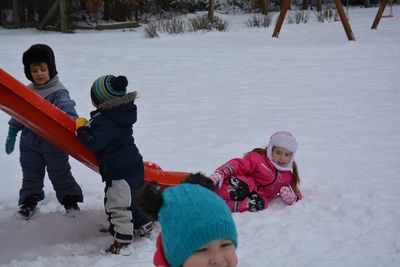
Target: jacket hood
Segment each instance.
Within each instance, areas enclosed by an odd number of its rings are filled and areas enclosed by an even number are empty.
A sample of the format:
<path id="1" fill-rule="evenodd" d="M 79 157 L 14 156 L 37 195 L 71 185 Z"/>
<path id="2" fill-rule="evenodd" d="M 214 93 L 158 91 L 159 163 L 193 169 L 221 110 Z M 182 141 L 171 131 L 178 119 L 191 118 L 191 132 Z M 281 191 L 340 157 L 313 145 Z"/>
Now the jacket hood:
<path id="1" fill-rule="evenodd" d="M 105 110 L 112 109 L 118 106 L 126 104 L 132 102 L 134 102 L 137 97 L 137 92 L 135 91 L 133 92 L 127 93 L 125 96 L 112 99 L 104 102 L 99 105 L 98 108 L 100 110 Z"/>
<path id="2" fill-rule="evenodd" d="M 99 112 L 106 117 L 117 123 L 123 127 L 130 127 L 136 122 L 137 118 L 137 108 L 134 102 L 137 96 L 137 92 L 131 92 L 122 97 L 117 98 L 107 101 L 98 106 L 97 112 Z"/>

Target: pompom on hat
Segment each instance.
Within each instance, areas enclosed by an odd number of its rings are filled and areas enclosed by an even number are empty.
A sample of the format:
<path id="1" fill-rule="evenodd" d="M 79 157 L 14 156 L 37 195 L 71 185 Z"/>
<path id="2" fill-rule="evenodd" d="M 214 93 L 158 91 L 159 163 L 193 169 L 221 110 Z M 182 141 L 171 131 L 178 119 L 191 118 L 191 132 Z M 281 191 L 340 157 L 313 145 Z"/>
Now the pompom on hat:
<path id="1" fill-rule="evenodd" d="M 24 72 L 28 80 L 34 82 L 31 74 L 30 65 L 36 63 L 41 63 L 43 62 L 47 64 L 49 72 L 50 79 L 54 78 L 58 73 L 56 69 L 55 58 L 53 50 L 47 45 L 43 44 L 34 44 L 27 50 L 23 53 L 23 57 L 22 59 L 24 67 Z"/>
<path id="2" fill-rule="evenodd" d="M 295 137 L 290 133 L 286 131 L 278 131 L 271 136 L 269 143 L 267 146 L 267 156 L 271 162 L 278 170 L 283 171 L 292 171 L 293 169 L 293 163 L 295 154 L 297 150 L 298 145 Z M 284 148 L 293 153 L 289 162 L 286 166 L 280 166 L 276 164 L 272 161 L 272 149 L 275 147 L 279 147 Z"/>
<path id="3" fill-rule="evenodd" d="M 120 97 L 126 96 L 128 81 L 125 76 L 120 76 L 116 77 L 112 75 L 106 75 L 102 76 L 95 80 L 91 88 L 91 97 L 93 104 L 97 107 L 104 102 Z"/>
<path id="4" fill-rule="evenodd" d="M 199 185 L 183 183 L 166 189 L 162 192 L 163 203 L 158 215 L 162 236 L 162 243 L 167 260 L 171 267 L 177 267 L 182 265 L 193 253 L 206 244 L 212 241 L 220 239 L 230 239 L 237 247 L 237 236 L 236 227 L 233 220 L 232 215 L 225 202 L 214 192 Z"/>

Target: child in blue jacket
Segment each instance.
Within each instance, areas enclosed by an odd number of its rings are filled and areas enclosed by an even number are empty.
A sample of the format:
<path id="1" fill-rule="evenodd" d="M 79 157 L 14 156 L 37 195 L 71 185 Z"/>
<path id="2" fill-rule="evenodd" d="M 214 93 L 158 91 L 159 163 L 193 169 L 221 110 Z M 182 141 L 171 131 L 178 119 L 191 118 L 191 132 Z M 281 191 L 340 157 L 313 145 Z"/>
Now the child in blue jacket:
<path id="1" fill-rule="evenodd" d="M 136 92 L 125 93 L 128 82 L 125 76 L 106 75 L 96 79 L 91 88 L 92 105 L 97 109 L 91 112 L 91 118 L 89 122 L 83 117 L 76 120 L 77 135 L 81 142 L 96 154 L 102 179 L 105 184 L 105 209 L 109 222 L 109 231 L 115 241 L 105 252 L 117 254 L 132 241 L 133 236 L 146 236 L 151 232 L 153 223 L 139 213 L 133 199 L 136 192 L 144 183 L 144 166 L 143 159 L 134 141 L 132 127 L 137 119 L 137 108 L 134 102 L 136 98 Z"/>
<path id="2" fill-rule="evenodd" d="M 36 134 L 12 117 L 9 122 L 9 129 L 6 144 L 6 153 L 10 154 L 14 149 L 17 133 L 22 130 L 20 141 L 20 162 L 22 169 L 23 179 L 18 202 L 20 206 L 19 212 L 25 219 L 29 219 L 35 211 L 38 202 L 44 199 L 44 190 L 43 192 L 45 171 L 47 169 L 48 176 L 51 181 L 58 200 L 65 208 L 67 213 L 73 210 L 79 210 L 78 202 L 83 202 L 83 197 L 81 189 L 72 175 L 68 155 Z M 24 72 L 27 78 L 32 82 L 28 87 L 54 105 L 69 115 L 74 118 L 78 117 L 75 108 L 75 102 L 70 99 L 69 92 L 59 80 L 57 73 L 54 54 L 51 48 L 44 44 L 34 44 L 23 55 Z"/>

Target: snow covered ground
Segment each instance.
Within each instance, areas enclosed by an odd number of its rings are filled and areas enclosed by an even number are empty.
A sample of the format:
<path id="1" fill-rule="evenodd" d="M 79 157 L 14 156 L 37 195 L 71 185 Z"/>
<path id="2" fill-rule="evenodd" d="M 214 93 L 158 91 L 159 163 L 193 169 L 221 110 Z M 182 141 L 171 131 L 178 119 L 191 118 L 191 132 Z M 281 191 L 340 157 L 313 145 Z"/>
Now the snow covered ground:
<path id="1" fill-rule="evenodd" d="M 129 89 L 138 91 L 138 121 L 134 128 L 136 142 L 146 161 L 154 161 L 166 170 L 211 172 L 230 158 L 237 157 L 254 148 L 266 145 L 271 134 L 278 130 L 289 130 L 297 137 L 299 144 L 297 159 L 302 180 L 301 187 L 305 199 L 288 208 L 277 199 L 263 212 L 234 214 L 239 234 L 239 267 L 283 266 L 333 267 L 338 266 L 400 266 L 400 118 L 400 6 L 394 6 L 394 18 L 381 20 L 378 30 L 370 30 L 377 9 L 354 8 L 350 10 L 350 22 L 357 41 L 349 42 L 340 22 L 316 23 L 311 13 L 309 24 L 284 24 L 279 39 L 271 38 L 273 28 L 249 28 L 244 25 L 248 15 L 223 16 L 230 22 L 229 32 L 192 33 L 177 35 L 161 34 L 160 39 L 145 39 L 142 28 L 132 31 L 82 31 L 72 34 L 26 30 L 0 30 L 0 67 L 26 84 L 21 61 L 22 53 L 33 43 L 47 43 L 54 49 L 60 78 L 69 90 L 81 116 L 88 117 L 91 110 L 89 89 L 94 79 L 104 74 L 126 75 L 130 81 Z M 111 237 L 98 231 L 107 224 L 103 209 L 103 186 L 100 176 L 72 158 L 73 174 L 83 189 L 85 198 L 80 215 L 74 218 L 66 217 L 47 178 L 45 187 L 46 199 L 39 204 L 40 210 L 30 221 L 20 220 L 16 213 L 21 179 L 18 146 L 12 155 L 0 151 L 0 266 L 151 266 L 155 242 L 149 239 L 135 241 L 131 247 L 131 256 L 101 256 L 98 252 L 112 242 Z M 5 142 L 9 116 L 0 111 L 0 144 Z"/>

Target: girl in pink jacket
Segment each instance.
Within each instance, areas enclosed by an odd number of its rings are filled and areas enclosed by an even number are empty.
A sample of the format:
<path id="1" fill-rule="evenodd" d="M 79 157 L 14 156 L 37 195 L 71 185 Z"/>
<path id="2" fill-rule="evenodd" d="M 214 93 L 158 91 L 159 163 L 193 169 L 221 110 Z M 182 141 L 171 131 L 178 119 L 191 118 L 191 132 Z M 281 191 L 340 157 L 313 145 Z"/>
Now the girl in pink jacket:
<path id="1" fill-rule="evenodd" d="M 228 205 L 232 212 L 238 212 L 249 211 L 253 212 L 266 209 L 270 200 L 278 196 L 288 205 L 291 205 L 303 197 L 298 187 L 300 180 L 294 158 L 297 148 L 297 142 L 294 136 L 288 132 L 284 131 L 274 133 L 271 137 L 270 141 L 266 148 L 257 148 L 252 151 L 245 154 L 243 158 L 235 158 L 230 160 L 221 166 L 210 176 L 217 188 L 216 193 L 222 197 Z"/>

